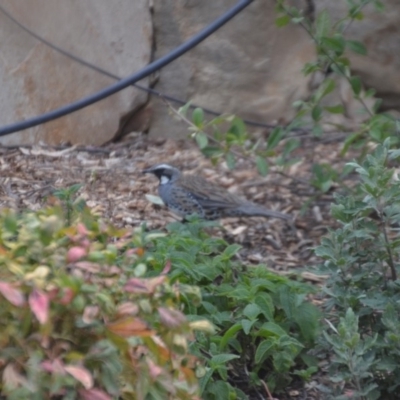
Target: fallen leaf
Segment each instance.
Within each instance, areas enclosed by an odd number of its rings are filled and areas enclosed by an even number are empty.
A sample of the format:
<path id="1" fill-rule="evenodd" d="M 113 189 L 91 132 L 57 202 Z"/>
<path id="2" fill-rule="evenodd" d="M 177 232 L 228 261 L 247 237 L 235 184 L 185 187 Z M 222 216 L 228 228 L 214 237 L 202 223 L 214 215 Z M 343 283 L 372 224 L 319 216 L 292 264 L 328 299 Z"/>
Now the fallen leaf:
<path id="1" fill-rule="evenodd" d="M 163 200 L 158 196 L 147 194 L 145 196 L 147 200 L 151 203 L 156 205 L 160 205 L 163 206 L 164 204 Z"/>

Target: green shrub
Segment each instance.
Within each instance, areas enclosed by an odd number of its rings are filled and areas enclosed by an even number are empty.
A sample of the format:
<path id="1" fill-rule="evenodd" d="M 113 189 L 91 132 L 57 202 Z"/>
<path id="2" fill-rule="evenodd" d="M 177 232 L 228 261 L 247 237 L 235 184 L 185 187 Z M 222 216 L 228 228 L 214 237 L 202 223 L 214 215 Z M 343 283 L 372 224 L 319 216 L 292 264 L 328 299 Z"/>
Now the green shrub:
<path id="1" fill-rule="evenodd" d="M 336 203 L 332 207 L 332 214 L 341 225 L 322 240 L 322 244 L 317 248 L 316 253 L 325 259 L 324 270 L 330 273 L 325 289 L 327 299 L 325 305 L 326 313 L 332 333 L 325 332 L 325 349 L 330 354 L 334 353 L 329 374 L 337 389 L 330 391 L 332 398 L 343 399 L 343 387 L 352 388 L 352 399 L 398 399 L 400 395 L 400 382 L 397 377 L 400 372 L 400 286 L 398 277 L 400 250 L 400 241 L 398 235 L 400 219 L 400 185 L 394 168 L 389 165 L 400 157 L 400 150 L 390 150 L 390 140 L 386 139 L 362 164 L 350 163 L 360 176 L 361 183 L 353 195 L 336 197 Z"/>
<path id="2" fill-rule="evenodd" d="M 199 292 L 194 288 L 171 282 L 165 273 L 149 278 L 144 277 L 147 267 L 142 261 L 143 247 L 134 247 L 133 243 L 141 243 L 143 236 L 128 237 L 127 232 L 108 227 L 83 207 L 81 214 L 69 207 L 67 217 L 73 224 L 65 227 L 65 209 L 51 208 L 36 213 L 28 212 L 21 215 L 2 210 L 0 216 L 0 292 L 2 299 L 0 314 L 0 353 L 1 395 L 8 399 L 143 399 L 198 399 L 198 386 L 195 372 L 198 361 L 187 351 L 194 329 L 210 329 L 208 322 L 200 321 L 191 325 L 181 311 L 181 298 L 191 299 L 194 304 L 200 302 Z"/>
<path id="3" fill-rule="evenodd" d="M 308 301 L 307 296 L 314 291 L 310 286 L 270 272 L 266 266 L 245 267 L 233 259 L 241 246 L 229 245 L 221 239 L 217 239 L 207 235 L 203 228 L 213 224 L 208 222 L 193 222 L 186 224 L 175 223 L 168 226 L 169 234 L 152 241 L 146 252 L 152 260 L 152 265 L 156 274 L 160 273 L 166 263 L 170 262 L 173 267 L 169 275 L 172 282 L 178 281 L 182 284 L 201 288 L 203 301 L 195 305 L 185 294 L 182 300 L 186 303 L 185 313 L 191 321 L 205 318 L 214 324 L 217 333 L 209 335 L 199 332 L 191 346 L 191 351 L 206 362 L 201 381 L 202 397 L 206 399 L 229 398 L 239 398 L 246 399 L 249 392 L 261 385 L 261 379 L 266 382 L 271 390 L 279 390 L 286 386 L 296 374 L 306 380 L 317 370 L 314 359 L 306 354 L 307 350 L 312 347 L 319 332 L 319 324 L 320 314 L 317 308 Z"/>

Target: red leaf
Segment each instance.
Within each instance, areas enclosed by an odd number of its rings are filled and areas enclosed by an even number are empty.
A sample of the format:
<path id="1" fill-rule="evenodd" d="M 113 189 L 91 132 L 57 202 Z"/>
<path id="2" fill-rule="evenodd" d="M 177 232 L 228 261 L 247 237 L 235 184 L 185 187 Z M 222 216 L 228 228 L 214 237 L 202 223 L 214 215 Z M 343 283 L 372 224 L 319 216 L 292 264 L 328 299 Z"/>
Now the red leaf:
<path id="1" fill-rule="evenodd" d="M 90 273 L 97 273 L 101 271 L 101 265 L 97 263 L 86 261 L 79 261 L 74 264 L 75 267 L 83 270 Z"/>
<path id="2" fill-rule="evenodd" d="M 87 255 L 87 250 L 82 247 L 76 246 L 69 248 L 67 255 L 67 261 L 68 263 L 72 263 L 76 262 L 81 259 Z"/>
<path id="3" fill-rule="evenodd" d="M 167 278 L 166 277 L 165 275 L 161 275 L 153 278 L 150 278 L 146 279 L 146 284 L 150 293 L 154 293 L 156 288 L 165 282 Z"/>
<path id="4" fill-rule="evenodd" d="M 171 262 L 172 261 L 168 260 L 165 265 L 161 273 L 163 275 L 165 275 L 169 273 L 171 269 Z"/>
<path id="5" fill-rule="evenodd" d="M 65 370 L 77 380 L 86 388 L 84 389 L 91 389 L 93 386 L 93 378 L 90 372 L 85 368 L 81 366 L 69 365 L 65 366 Z"/>
<path id="6" fill-rule="evenodd" d="M 12 304 L 18 307 L 19 307 L 25 304 L 25 299 L 21 291 L 17 289 L 10 284 L 5 282 L 0 282 L 0 293 Z"/>
<path id="7" fill-rule="evenodd" d="M 73 292 L 72 288 L 66 287 L 67 288 L 63 288 L 61 298 L 60 296 L 59 302 L 64 305 L 70 304 L 72 301 L 75 295 L 74 290 Z"/>
<path id="8" fill-rule="evenodd" d="M 65 373 L 65 369 L 63 364 L 61 360 L 57 358 L 53 360 L 45 360 L 40 363 L 40 364 L 44 371 L 51 373 L 63 375 Z"/>
<path id="9" fill-rule="evenodd" d="M 149 374 L 151 378 L 155 381 L 163 372 L 164 370 L 160 366 L 155 364 L 151 359 L 147 359 L 147 363 L 149 368 Z"/>
<path id="10" fill-rule="evenodd" d="M 186 319 L 184 315 L 180 311 L 161 307 L 158 310 L 160 317 L 161 323 L 164 325 L 169 328 L 176 328 L 186 322 Z"/>
<path id="11" fill-rule="evenodd" d="M 130 317 L 121 318 L 121 319 L 115 322 L 108 324 L 108 328 L 111 332 L 115 334 L 123 337 L 138 336 L 150 336 L 154 334 L 154 331 L 152 331 L 148 328 L 147 324 L 138 318 L 130 316 Z"/>
<path id="12" fill-rule="evenodd" d="M 31 310 L 34 314 L 40 323 L 40 324 L 44 324 L 48 321 L 49 313 L 49 300 L 47 295 L 35 288 L 31 293 L 29 297 L 29 303 Z"/>
<path id="13" fill-rule="evenodd" d="M 78 223 L 77 226 L 77 231 L 80 235 L 85 236 L 86 236 L 90 233 L 87 229 L 85 225 L 81 223 Z"/>
<path id="14" fill-rule="evenodd" d="M 133 278 L 129 280 L 128 281 L 124 287 L 124 288 L 127 292 L 134 293 L 148 293 L 149 291 L 146 284 L 143 279 L 135 278 Z"/>
<path id="15" fill-rule="evenodd" d="M 121 316 L 133 315 L 137 315 L 139 311 L 139 306 L 136 304 L 132 302 L 124 302 L 117 307 L 117 314 Z"/>

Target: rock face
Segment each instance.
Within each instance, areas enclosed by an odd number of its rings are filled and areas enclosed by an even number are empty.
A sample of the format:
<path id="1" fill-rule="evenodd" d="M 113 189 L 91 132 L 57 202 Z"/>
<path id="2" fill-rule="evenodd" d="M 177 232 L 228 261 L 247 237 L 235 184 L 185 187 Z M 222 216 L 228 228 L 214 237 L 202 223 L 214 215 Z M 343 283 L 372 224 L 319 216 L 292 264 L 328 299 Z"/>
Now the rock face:
<path id="1" fill-rule="evenodd" d="M 166 94 L 224 113 L 234 113 L 243 118 L 269 123 L 285 123 L 294 117 L 293 101 L 308 98 L 315 82 L 301 72 L 304 64 L 315 60 L 315 44 L 301 26 L 289 25 L 281 29 L 276 27 L 275 0 L 255 1 L 221 29 L 188 53 L 157 73 L 156 89 Z M 123 78 L 142 68 L 153 59 L 158 59 L 195 34 L 235 4 L 238 0 L 113 0 L 51 0 L 4 0 L 1 4 L 25 25 L 57 45 Z M 32 117 L 77 100 L 114 82 L 74 62 L 43 45 L 18 27 L 0 12 L 0 86 L 0 126 Z M 130 131 L 143 131 L 149 129 L 150 136 L 182 138 L 188 135 L 188 125 L 173 118 L 167 106 L 155 96 L 147 105 L 148 95 L 134 88 L 129 88 L 109 98 L 64 118 L 25 131 L 0 138 L 0 144 L 29 144 L 43 142 L 54 144 L 62 142 L 90 144 L 101 144 Z M 363 8 L 364 20 L 352 22 L 346 30 L 347 38 L 363 41 L 369 51 L 367 57 L 349 53 L 353 72 L 361 77 L 366 88 L 372 87 L 377 90 L 377 97 L 383 98 L 383 110 L 393 109 L 400 111 L 400 6 L 399 0 L 385 0 L 385 12 L 379 13 L 371 4 Z M 355 102 L 347 83 L 339 79 L 336 92 L 325 101 L 332 105 L 342 103 L 345 107 L 345 115 L 329 116 L 328 123 L 347 125 L 350 129 L 366 117 L 359 112 L 359 104 Z M 289 0 L 293 6 L 301 7 L 306 14 L 327 9 L 333 21 L 347 15 L 346 1 L 316 0 Z M 141 84 L 149 85 L 145 79 Z"/>
<path id="2" fill-rule="evenodd" d="M 236 114 L 242 117 L 261 122 L 273 122 L 290 120 L 294 114 L 292 102 L 308 95 L 309 77 L 305 77 L 301 70 L 305 63 L 315 58 L 315 48 L 307 34 L 298 26 L 291 25 L 279 30 L 275 24 L 275 1 L 255 1 L 226 25 L 191 51 L 162 70 L 155 89 L 217 111 Z M 215 0 L 208 2 L 197 0 L 154 0 L 154 24 L 157 28 L 155 33 L 156 59 L 189 38 L 226 11 L 237 2 L 232 0 Z M 189 133 L 186 125 L 171 118 L 169 111 L 161 101 L 154 100 L 154 113 L 150 130 L 152 136 L 184 137 Z M 306 8 L 306 0 L 293 2 L 298 6 Z"/>
<path id="3" fill-rule="evenodd" d="M 68 51 L 119 76 L 124 77 L 142 68 L 149 63 L 151 57 L 152 27 L 150 11 L 146 0 L 118 0 L 114 1 L 92 0 L 67 1 L 63 0 L 29 0 L 6 0 L 1 3 L 15 18 L 38 34 Z M 0 126 L 26 119 L 54 109 L 79 99 L 101 89 L 114 81 L 72 61 L 47 47 L 33 38 L 0 13 L 0 37 L 1 41 L 0 70 Z M 117 133 L 121 117 L 145 103 L 148 95 L 133 88 L 128 88 L 123 91 L 89 107 L 52 122 L 14 134 L 0 138 L 0 144 L 8 145 L 44 142 L 54 144 L 65 142 L 89 144 L 101 144 L 111 139 Z M 140 83 L 146 85 L 146 80 Z"/>

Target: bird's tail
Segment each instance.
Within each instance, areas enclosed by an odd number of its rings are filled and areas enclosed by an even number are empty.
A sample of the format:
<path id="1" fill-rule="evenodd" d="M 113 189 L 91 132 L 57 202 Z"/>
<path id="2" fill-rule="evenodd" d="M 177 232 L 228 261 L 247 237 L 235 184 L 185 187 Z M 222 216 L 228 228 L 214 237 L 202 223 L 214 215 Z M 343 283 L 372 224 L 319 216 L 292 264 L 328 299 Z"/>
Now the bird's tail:
<path id="1" fill-rule="evenodd" d="M 239 206 L 237 210 L 240 213 L 250 216 L 257 216 L 277 218 L 289 221 L 289 220 L 293 220 L 291 216 L 277 211 L 273 211 L 260 206 L 253 203 L 246 203 L 246 204 Z"/>

